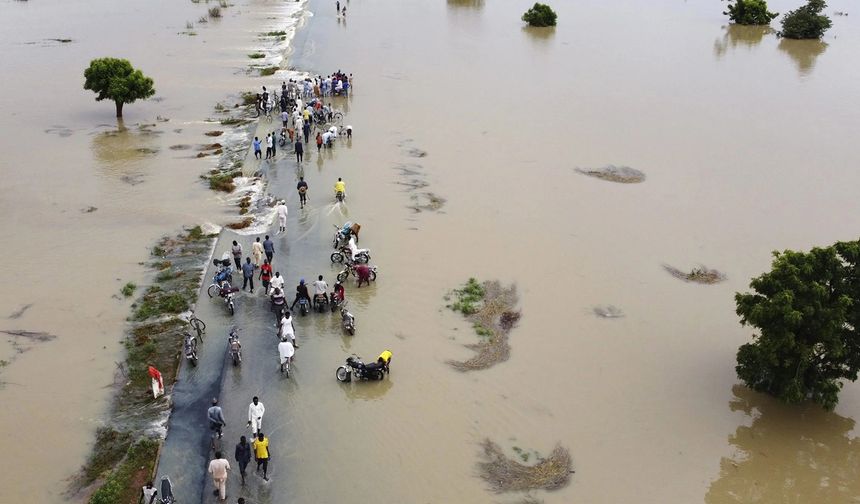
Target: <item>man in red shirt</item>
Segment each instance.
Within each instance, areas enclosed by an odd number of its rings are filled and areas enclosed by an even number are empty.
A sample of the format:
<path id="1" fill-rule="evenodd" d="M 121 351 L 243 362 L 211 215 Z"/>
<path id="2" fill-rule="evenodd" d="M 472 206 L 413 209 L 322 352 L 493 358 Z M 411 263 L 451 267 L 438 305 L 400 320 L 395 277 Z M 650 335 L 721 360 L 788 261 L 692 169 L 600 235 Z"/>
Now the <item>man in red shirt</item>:
<path id="1" fill-rule="evenodd" d="M 268 259 L 266 259 L 263 264 L 260 268 L 260 274 L 259 279 L 260 279 L 265 290 L 265 294 L 268 295 L 269 291 L 269 286 L 271 278 L 272 272 L 272 268 L 270 263 Z"/>

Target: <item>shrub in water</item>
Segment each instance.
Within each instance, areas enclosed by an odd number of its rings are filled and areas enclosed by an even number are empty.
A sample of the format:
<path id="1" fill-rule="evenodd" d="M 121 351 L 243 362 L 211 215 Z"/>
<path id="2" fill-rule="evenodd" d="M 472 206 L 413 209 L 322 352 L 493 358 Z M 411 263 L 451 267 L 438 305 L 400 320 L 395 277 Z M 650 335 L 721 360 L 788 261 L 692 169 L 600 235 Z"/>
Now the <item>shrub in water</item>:
<path id="1" fill-rule="evenodd" d="M 735 0 L 733 4 L 730 0 L 726 10 L 723 14 L 728 15 L 732 22 L 741 25 L 765 25 L 769 24 L 771 20 L 778 16 L 778 13 L 769 12 L 767 9 L 767 4 L 765 0 Z"/>
<path id="2" fill-rule="evenodd" d="M 831 21 L 829 17 L 821 13 L 826 6 L 825 0 L 809 0 L 807 4 L 787 13 L 782 20 L 782 30 L 779 34 L 780 36 L 793 39 L 817 39 L 823 36 L 824 32 L 831 27 Z"/>
<path id="3" fill-rule="evenodd" d="M 529 24 L 529 25 L 539 27 L 547 27 L 556 25 L 557 14 L 547 5 L 539 3 L 535 3 L 534 6 L 524 13 L 521 19 Z"/>

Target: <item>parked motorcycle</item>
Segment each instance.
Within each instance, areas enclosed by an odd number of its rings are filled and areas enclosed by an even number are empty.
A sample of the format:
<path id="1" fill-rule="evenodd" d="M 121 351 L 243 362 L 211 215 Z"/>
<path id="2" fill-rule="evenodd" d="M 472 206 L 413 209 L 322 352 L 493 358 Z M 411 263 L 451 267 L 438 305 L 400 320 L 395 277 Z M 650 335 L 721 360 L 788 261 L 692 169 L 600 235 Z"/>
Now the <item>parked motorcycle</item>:
<path id="1" fill-rule="evenodd" d="M 197 347 L 198 345 L 197 338 L 188 332 L 184 333 L 185 338 L 184 345 L 184 352 L 186 360 L 193 366 L 197 367 L 196 366 L 198 362 Z"/>
<path id="2" fill-rule="evenodd" d="M 305 299 L 304 297 L 299 299 L 298 304 L 299 306 L 299 310 L 302 316 L 304 316 L 308 314 L 310 309 L 310 304 L 306 297 Z"/>
<path id="3" fill-rule="evenodd" d="M 235 310 L 234 305 L 234 294 L 240 290 L 238 287 L 233 287 L 227 280 L 223 280 L 216 284 L 214 283 L 210 285 L 207 291 L 211 299 L 215 294 L 224 299 L 225 304 L 230 314 L 233 315 Z"/>
<path id="4" fill-rule="evenodd" d="M 333 225 L 337 230 L 334 235 L 332 244 L 334 249 L 338 250 L 346 246 L 351 237 L 355 237 L 356 243 L 357 243 L 361 225 L 349 221 L 339 228 L 337 225 Z"/>
<path id="5" fill-rule="evenodd" d="M 338 367 L 336 371 L 336 377 L 339 382 L 349 382 L 354 378 L 357 380 L 383 380 L 385 373 L 389 372 L 389 364 L 380 359 L 375 362 L 366 364 L 361 361 L 360 357 L 354 355 L 347 357 L 345 365 Z"/>
<path id="6" fill-rule="evenodd" d="M 332 291 L 329 295 L 329 306 L 333 314 L 337 309 L 341 307 L 341 306 L 345 301 L 336 295 L 335 291 Z"/>
<path id="7" fill-rule="evenodd" d="M 230 353 L 231 359 L 234 366 L 238 366 L 241 362 L 241 344 L 239 340 L 238 331 L 237 327 L 233 327 L 228 338 L 228 346 Z"/>
<path id="8" fill-rule="evenodd" d="M 338 281 L 343 282 L 351 275 L 357 278 L 357 274 L 355 268 L 355 264 L 351 263 L 347 263 L 344 268 L 344 269 L 339 272 L 336 277 Z M 375 281 L 377 276 L 377 266 L 369 266 L 370 270 L 369 277 L 371 281 Z"/>
<path id="9" fill-rule="evenodd" d="M 331 254 L 330 259 L 332 263 L 347 263 L 351 262 L 362 263 L 368 263 L 370 260 L 370 249 L 360 249 L 356 247 L 353 238 L 350 238 L 348 244 L 340 249 L 340 250 Z"/>
<path id="10" fill-rule="evenodd" d="M 345 300 L 340 309 L 341 316 L 342 320 L 342 326 L 345 331 L 350 335 L 354 335 L 355 331 L 355 318 L 347 309 Z"/>

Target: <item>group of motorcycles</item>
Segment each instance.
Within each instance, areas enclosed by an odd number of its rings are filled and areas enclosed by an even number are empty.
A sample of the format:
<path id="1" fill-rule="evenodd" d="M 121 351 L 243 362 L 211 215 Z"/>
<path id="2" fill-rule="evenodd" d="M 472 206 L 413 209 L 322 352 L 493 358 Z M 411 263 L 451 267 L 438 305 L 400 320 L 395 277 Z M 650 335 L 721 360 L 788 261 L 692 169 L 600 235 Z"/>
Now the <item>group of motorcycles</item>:
<path id="1" fill-rule="evenodd" d="M 241 345 L 238 334 L 238 328 L 233 325 L 228 337 L 228 351 L 232 362 L 234 366 L 238 366 L 242 362 Z M 185 338 L 184 345 L 184 354 L 186 359 L 191 365 L 196 367 L 199 359 L 198 354 L 198 346 L 199 344 L 198 337 L 188 332 L 184 333 Z M 202 332 L 200 336 L 202 339 Z"/>

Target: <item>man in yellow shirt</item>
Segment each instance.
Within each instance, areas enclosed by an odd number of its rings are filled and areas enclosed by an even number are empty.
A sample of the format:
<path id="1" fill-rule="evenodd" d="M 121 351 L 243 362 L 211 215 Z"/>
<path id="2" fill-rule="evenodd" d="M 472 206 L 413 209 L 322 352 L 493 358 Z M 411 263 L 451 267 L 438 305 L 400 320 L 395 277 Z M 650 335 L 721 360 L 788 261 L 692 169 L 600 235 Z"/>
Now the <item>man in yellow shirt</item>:
<path id="1" fill-rule="evenodd" d="M 263 471 L 263 479 L 268 481 L 267 473 L 268 463 L 271 458 L 271 452 L 269 446 L 269 441 L 262 432 L 258 432 L 258 437 L 254 441 L 252 445 L 254 452 L 257 465 L 257 472 L 262 465 Z"/>
<path id="2" fill-rule="evenodd" d="M 342 180 L 342 178 L 338 178 L 338 181 L 335 183 L 334 188 L 336 195 L 341 192 L 344 197 L 345 197 L 345 184 Z"/>

